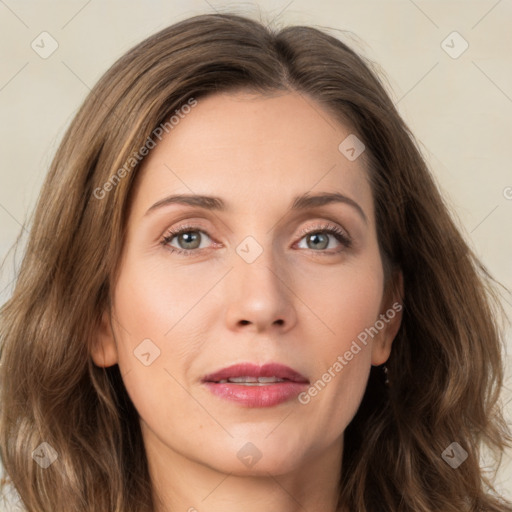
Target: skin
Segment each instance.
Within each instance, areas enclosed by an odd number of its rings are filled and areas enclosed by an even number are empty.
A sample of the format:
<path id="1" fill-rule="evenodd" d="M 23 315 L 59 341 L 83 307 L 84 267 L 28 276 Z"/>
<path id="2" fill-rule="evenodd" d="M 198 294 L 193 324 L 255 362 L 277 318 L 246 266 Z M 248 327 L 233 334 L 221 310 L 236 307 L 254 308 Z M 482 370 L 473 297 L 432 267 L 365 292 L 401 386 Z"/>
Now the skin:
<path id="1" fill-rule="evenodd" d="M 311 99 L 293 92 L 265 96 L 240 92 L 207 96 L 149 153 L 137 178 L 129 216 L 127 236 L 112 297 L 112 310 L 105 312 L 92 356 L 97 366 L 119 365 L 128 393 L 138 411 L 154 489 L 161 501 L 156 510 L 208 511 L 313 510 L 335 511 L 345 428 L 353 418 L 362 399 L 371 367 L 387 361 L 402 315 L 396 314 L 306 406 L 296 399 L 268 408 L 250 408 L 216 397 L 200 382 L 204 375 L 239 362 L 278 362 L 292 367 L 314 383 L 346 352 L 358 335 L 377 321 L 400 297 L 385 293 L 382 262 L 377 242 L 373 200 L 363 157 L 350 162 L 337 148 L 351 132 Z M 145 213 L 154 204 L 170 194 L 219 195 L 229 206 L 225 213 L 174 203 Z M 299 212 L 289 209 L 294 197 L 305 193 L 338 192 L 358 203 L 367 220 L 351 204 L 333 203 Z M 264 251 L 250 264 L 236 253 L 236 248 L 248 235 L 254 238 Z M 314 236 L 327 221 L 349 233 L 353 246 L 346 247 L 329 233 L 315 243 Z M 159 348 L 161 354 L 147 367 L 133 353 L 145 338 Z M 191 223 L 195 226 L 196 244 L 176 236 L 166 245 L 161 243 L 169 229 Z M 261 452 L 261 459 L 249 468 L 236 455 L 248 441 Z M 169 249 L 197 247 L 192 255 L 173 254 Z M 305 227 L 311 235 L 299 233 Z"/>

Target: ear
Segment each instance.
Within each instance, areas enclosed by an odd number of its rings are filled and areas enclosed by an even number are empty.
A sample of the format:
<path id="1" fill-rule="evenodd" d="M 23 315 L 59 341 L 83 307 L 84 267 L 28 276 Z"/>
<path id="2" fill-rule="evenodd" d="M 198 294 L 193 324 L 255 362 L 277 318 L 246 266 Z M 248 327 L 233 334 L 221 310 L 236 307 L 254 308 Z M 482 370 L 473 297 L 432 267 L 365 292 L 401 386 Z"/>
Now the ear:
<path id="1" fill-rule="evenodd" d="M 372 365 L 377 366 L 384 364 L 388 359 L 391 353 L 392 343 L 396 336 L 400 327 L 402 321 L 404 288 L 403 287 L 403 276 L 401 271 L 397 271 L 394 275 L 384 295 L 381 307 L 379 318 L 376 322 L 376 326 L 382 327 L 374 338 L 372 345 Z"/>
<path id="2" fill-rule="evenodd" d="M 91 349 L 91 357 L 96 365 L 102 367 L 108 367 L 118 363 L 118 357 L 117 348 L 112 328 L 110 313 L 106 311 L 102 314 L 102 318 L 95 335 Z"/>

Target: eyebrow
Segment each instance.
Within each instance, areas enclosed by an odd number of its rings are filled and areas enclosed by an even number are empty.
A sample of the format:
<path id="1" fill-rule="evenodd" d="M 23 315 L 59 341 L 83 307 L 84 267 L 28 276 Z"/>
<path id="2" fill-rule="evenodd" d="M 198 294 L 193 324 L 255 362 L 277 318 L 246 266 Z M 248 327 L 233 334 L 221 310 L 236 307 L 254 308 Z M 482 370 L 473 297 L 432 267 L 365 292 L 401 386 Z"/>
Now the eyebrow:
<path id="1" fill-rule="evenodd" d="M 359 214 L 366 224 L 368 222 L 365 213 L 358 203 L 352 199 L 340 193 L 335 192 L 333 193 L 320 193 L 312 195 L 308 193 L 295 197 L 290 208 L 293 211 L 299 211 L 322 206 L 329 204 L 338 203 L 346 204 L 353 207 Z M 153 204 L 146 212 L 145 216 L 158 209 L 173 204 L 180 204 L 198 207 L 215 211 L 227 211 L 226 203 L 220 197 L 190 194 L 169 195 Z"/>

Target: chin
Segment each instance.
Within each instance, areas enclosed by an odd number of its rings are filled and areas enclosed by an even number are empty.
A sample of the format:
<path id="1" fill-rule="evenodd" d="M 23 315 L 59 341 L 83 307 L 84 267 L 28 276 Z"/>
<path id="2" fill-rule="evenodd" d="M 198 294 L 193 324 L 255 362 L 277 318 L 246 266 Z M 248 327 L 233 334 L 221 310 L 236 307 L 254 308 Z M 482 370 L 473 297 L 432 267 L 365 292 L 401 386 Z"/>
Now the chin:
<path id="1" fill-rule="evenodd" d="M 216 470 L 239 476 L 262 476 L 287 474 L 303 467 L 305 455 L 301 444 L 284 446 L 280 439 L 275 438 L 277 442 L 273 443 L 263 439 L 259 443 L 258 440 L 241 442 L 239 438 L 232 441 L 231 446 L 218 447 L 212 461 L 202 461 Z M 233 452 L 233 456 L 228 455 Z"/>

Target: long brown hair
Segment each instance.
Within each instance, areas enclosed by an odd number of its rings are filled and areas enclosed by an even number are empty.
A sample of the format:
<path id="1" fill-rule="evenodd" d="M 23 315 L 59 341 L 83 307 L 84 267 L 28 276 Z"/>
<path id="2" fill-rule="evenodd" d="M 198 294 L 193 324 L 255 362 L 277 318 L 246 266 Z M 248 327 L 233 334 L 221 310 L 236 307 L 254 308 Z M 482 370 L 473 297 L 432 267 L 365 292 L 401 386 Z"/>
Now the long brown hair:
<path id="1" fill-rule="evenodd" d="M 153 510 L 149 473 L 136 411 L 127 394 L 118 367 L 98 368 L 89 354 L 102 313 L 107 309 L 124 240 L 127 206 L 140 161 L 134 159 L 153 132 L 193 98 L 197 101 L 214 92 L 245 89 L 265 94 L 275 91 L 295 91 L 329 111 L 364 142 L 374 200 L 379 243 L 388 278 L 398 268 L 404 276 L 404 317 L 387 365 L 392 386 L 384 387 L 379 368 L 373 367 L 362 404 L 345 433 L 339 503 L 357 512 L 512 511 L 510 503 L 500 499 L 479 463 L 483 446 L 499 456 L 512 440 L 500 408 L 499 393 L 504 379 L 502 314 L 495 285 L 455 225 L 413 137 L 369 63 L 336 38 L 312 27 L 294 26 L 277 30 L 235 14 L 208 14 L 187 19 L 156 33 L 129 51 L 108 70 L 92 90 L 70 126 L 54 158 L 37 205 L 28 243 L 12 296 L 1 310 L 1 399 L 0 448 L 2 463 L 29 512 L 99 511 L 138 512 Z M 441 456 L 455 441 L 469 456 L 456 470 Z M 46 468 L 35 462 L 33 452 L 47 442 L 58 459 Z"/>

